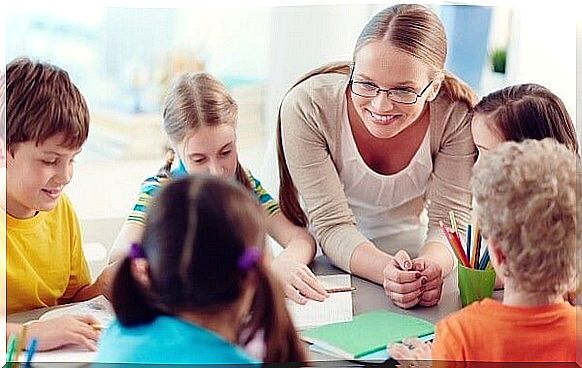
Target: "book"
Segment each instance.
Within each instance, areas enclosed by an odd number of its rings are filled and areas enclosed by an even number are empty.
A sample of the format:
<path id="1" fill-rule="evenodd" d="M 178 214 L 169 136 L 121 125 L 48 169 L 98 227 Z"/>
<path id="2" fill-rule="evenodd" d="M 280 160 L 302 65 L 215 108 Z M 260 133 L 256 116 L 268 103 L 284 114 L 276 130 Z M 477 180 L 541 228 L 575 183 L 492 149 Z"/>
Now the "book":
<path id="1" fill-rule="evenodd" d="M 335 323 L 317 327 L 306 330 L 301 333 L 301 338 L 334 356 L 344 359 L 357 359 L 386 349 L 387 344 L 399 342 L 408 337 L 414 337 L 423 338 L 434 333 L 434 324 L 422 319 L 408 315 L 381 310 L 377 310 L 359 315 L 354 317 L 352 321 Z"/>
<path id="2" fill-rule="evenodd" d="M 373 353 L 362 356 L 355 359 L 360 362 L 369 363 L 379 363 L 387 361 L 390 357 L 386 348 Z M 333 352 L 328 351 L 321 347 L 315 344 L 311 344 L 309 347 L 310 351 L 331 356 L 333 356 Z M 418 339 L 423 342 L 428 342 L 434 340 L 435 334 L 428 334 Z"/>
<path id="3" fill-rule="evenodd" d="M 322 302 L 310 300 L 304 305 L 298 304 L 291 300 L 287 300 L 287 308 L 296 329 L 301 330 L 312 327 L 338 322 L 351 321 L 353 317 L 352 304 L 352 292 L 348 291 L 346 292 L 340 292 L 330 293 L 328 298 Z M 351 282 L 350 275 L 344 274 L 338 275 L 318 276 L 317 278 L 323 285 L 327 289 L 351 287 Z"/>

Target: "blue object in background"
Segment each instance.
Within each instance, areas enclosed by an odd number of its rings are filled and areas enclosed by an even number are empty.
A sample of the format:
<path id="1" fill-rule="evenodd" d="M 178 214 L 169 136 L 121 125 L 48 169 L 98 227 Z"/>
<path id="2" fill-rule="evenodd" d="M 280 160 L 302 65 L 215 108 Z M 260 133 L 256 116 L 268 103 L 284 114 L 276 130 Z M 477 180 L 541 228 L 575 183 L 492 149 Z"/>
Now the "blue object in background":
<path id="1" fill-rule="evenodd" d="M 488 60 L 488 43 L 492 8 L 484 6 L 464 5 L 451 5 L 449 6 L 441 6 L 439 15 L 444 25 L 446 31 L 448 43 L 448 54 L 445 69 L 457 75 L 471 86 L 476 91 L 480 91 L 480 82 L 483 69 Z"/>

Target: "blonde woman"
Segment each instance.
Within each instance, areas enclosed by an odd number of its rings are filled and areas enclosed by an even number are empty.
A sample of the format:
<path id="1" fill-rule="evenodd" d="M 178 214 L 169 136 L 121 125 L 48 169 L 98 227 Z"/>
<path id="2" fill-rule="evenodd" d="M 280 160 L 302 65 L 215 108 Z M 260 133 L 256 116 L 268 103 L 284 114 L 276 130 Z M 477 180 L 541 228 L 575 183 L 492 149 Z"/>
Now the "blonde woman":
<path id="1" fill-rule="evenodd" d="M 110 257 L 110 263 L 124 258 L 129 244 L 140 241 L 144 231 L 148 207 L 152 196 L 167 181 L 172 177 L 200 173 L 204 173 L 223 178 L 232 178 L 240 183 L 253 193 L 268 216 L 267 223 L 268 233 L 286 249 L 270 264 L 273 272 L 283 284 L 286 295 L 297 303 L 305 304 L 308 299 L 322 301 L 329 295 L 306 265 L 312 261 L 315 254 L 315 243 L 310 234 L 304 229 L 291 223 L 281 212 L 277 203 L 264 189 L 259 181 L 239 163 L 236 140 L 237 104 L 220 82 L 207 73 L 187 73 L 180 77 L 172 87 L 165 102 L 163 113 L 163 126 L 174 149 L 167 155 L 167 164 L 155 175 L 145 180 L 133 210 L 117 238 Z"/>
<path id="2" fill-rule="evenodd" d="M 352 63 L 339 63 L 328 65 L 311 72 L 294 85 L 284 98 L 279 112 L 278 135 L 278 153 L 280 172 L 280 204 L 284 214 L 299 226 L 312 225 L 323 250 L 338 267 L 383 285 L 387 296 L 399 307 L 434 306 L 440 299 L 443 278 L 455 267 L 454 258 L 438 226 L 439 220 L 448 221 L 448 212 L 454 209 L 463 232 L 469 217 L 471 200 L 469 181 L 476 154 L 467 115 L 476 98 L 467 85 L 443 69 L 447 47 L 444 29 L 438 17 L 428 8 L 418 5 L 395 5 L 376 14 L 364 28 L 356 43 Z M 425 207 L 428 211 L 428 231 L 420 217 Z M 307 217 L 299 204 L 298 195 L 304 200 Z"/>

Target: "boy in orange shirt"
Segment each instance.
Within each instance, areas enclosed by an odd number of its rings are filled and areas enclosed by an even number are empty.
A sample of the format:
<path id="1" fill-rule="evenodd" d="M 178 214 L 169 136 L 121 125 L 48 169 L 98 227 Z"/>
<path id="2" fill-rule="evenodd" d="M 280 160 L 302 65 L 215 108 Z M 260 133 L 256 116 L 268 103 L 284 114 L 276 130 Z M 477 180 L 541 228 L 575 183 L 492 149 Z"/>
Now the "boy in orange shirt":
<path id="1" fill-rule="evenodd" d="M 496 272 L 505 282 L 503 302 L 487 299 L 477 302 L 441 320 L 436 326 L 435 339 L 431 346 L 414 339 L 390 346 L 389 353 L 396 360 L 415 360 L 511 362 L 576 362 L 576 308 L 564 300 L 563 296 L 575 275 L 576 237 L 576 165 L 579 158 L 565 146 L 549 138 L 541 141 L 527 140 L 521 143 L 507 142 L 480 158 L 473 171 L 473 192 L 478 222 L 487 241 L 491 262 Z"/>

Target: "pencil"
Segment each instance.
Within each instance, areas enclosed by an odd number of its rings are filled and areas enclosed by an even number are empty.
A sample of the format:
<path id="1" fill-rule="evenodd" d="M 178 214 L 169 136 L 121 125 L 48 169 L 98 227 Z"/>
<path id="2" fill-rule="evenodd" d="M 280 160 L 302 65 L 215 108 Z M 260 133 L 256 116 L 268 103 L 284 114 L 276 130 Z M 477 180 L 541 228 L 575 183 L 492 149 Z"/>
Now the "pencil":
<path id="1" fill-rule="evenodd" d="M 467 267 L 471 267 L 470 266 L 467 255 L 466 254 L 463 247 L 462 242 L 461 242 L 459 233 L 453 230 L 451 233 L 454 239 L 457 244 L 458 249 L 459 247 L 460 254 L 463 260 L 463 264 Z"/>
<path id="2" fill-rule="evenodd" d="M 328 288 L 327 287 L 326 292 L 331 293 L 344 292 L 355 291 L 356 289 L 356 288 L 352 286 L 350 287 L 344 287 Z"/>
<path id="3" fill-rule="evenodd" d="M 14 353 L 14 358 L 17 362 L 18 360 L 20 355 L 25 346 L 28 325 L 26 324 L 25 323 L 22 327 L 20 334 L 17 340 L 16 347 Z"/>
<path id="4" fill-rule="evenodd" d="M 452 231 L 458 232 L 458 229 L 456 220 L 455 215 L 453 210 L 451 210 L 450 212 L 449 210 L 449 215 L 451 223 L 451 228 L 454 230 Z"/>
<path id="5" fill-rule="evenodd" d="M 25 368 L 30 368 L 31 361 L 34 354 L 36 352 L 37 340 L 36 338 L 32 338 L 30 341 L 30 342 L 27 349 L 27 355 L 26 359 Z"/>
<path id="6" fill-rule="evenodd" d="M 468 258 L 469 266 L 472 267 L 473 267 L 471 261 L 471 254 L 472 238 L 471 240 L 472 234 L 472 225 L 470 224 L 467 225 L 466 240 L 466 254 L 469 259 Z"/>
<path id="7" fill-rule="evenodd" d="M 480 230 L 479 225 L 476 224 L 472 226 L 472 232 L 471 236 L 472 240 L 472 250 L 470 258 L 471 267 L 473 268 L 477 268 L 478 263 L 477 261 L 477 257 L 479 257 L 480 245 L 477 244 L 481 242 L 477 239 L 480 237 Z"/>
<path id="8" fill-rule="evenodd" d="M 487 265 L 489 261 L 490 256 L 489 255 L 488 249 L 485 249 L 483 256 L 479 263 L 479 268 L 480 270 L 484 270 Z"/>
<path id="9" fill-rule="evenodd" d="M 465 255 L 461 245 L 458 240 L 458 234 L 456 238 L 446 227 L 442 221 L 439 221 L 440 226 L 450 245 L 458 259 L 465 267 L 469 267 L 468 262 Z"/>
<path id="10" fill-rule="evenodd" d="M 17 341 L 16 335 L 12 334 L 9 337 L 7 344 L 7 356 L 6 354 L 7 367 L 11 366 L 10 365 L 13 360 L 13 356 Z"/>
<path id="11" fill-rule="evenodd" d="M 91 324 L 91 327 L 96 331 L 101 331 L 106 328 L 103 325 L 99 324 Z"/>
<path id="12" fill-rule="evenodd" d="M 480 229 L 478 229 L 477 232 L 476 236 L 475 251 L 474 268 L 478 268 L 480 260 L 480 256 L 482 243 L 482 238 L 480 233 Z"/>

